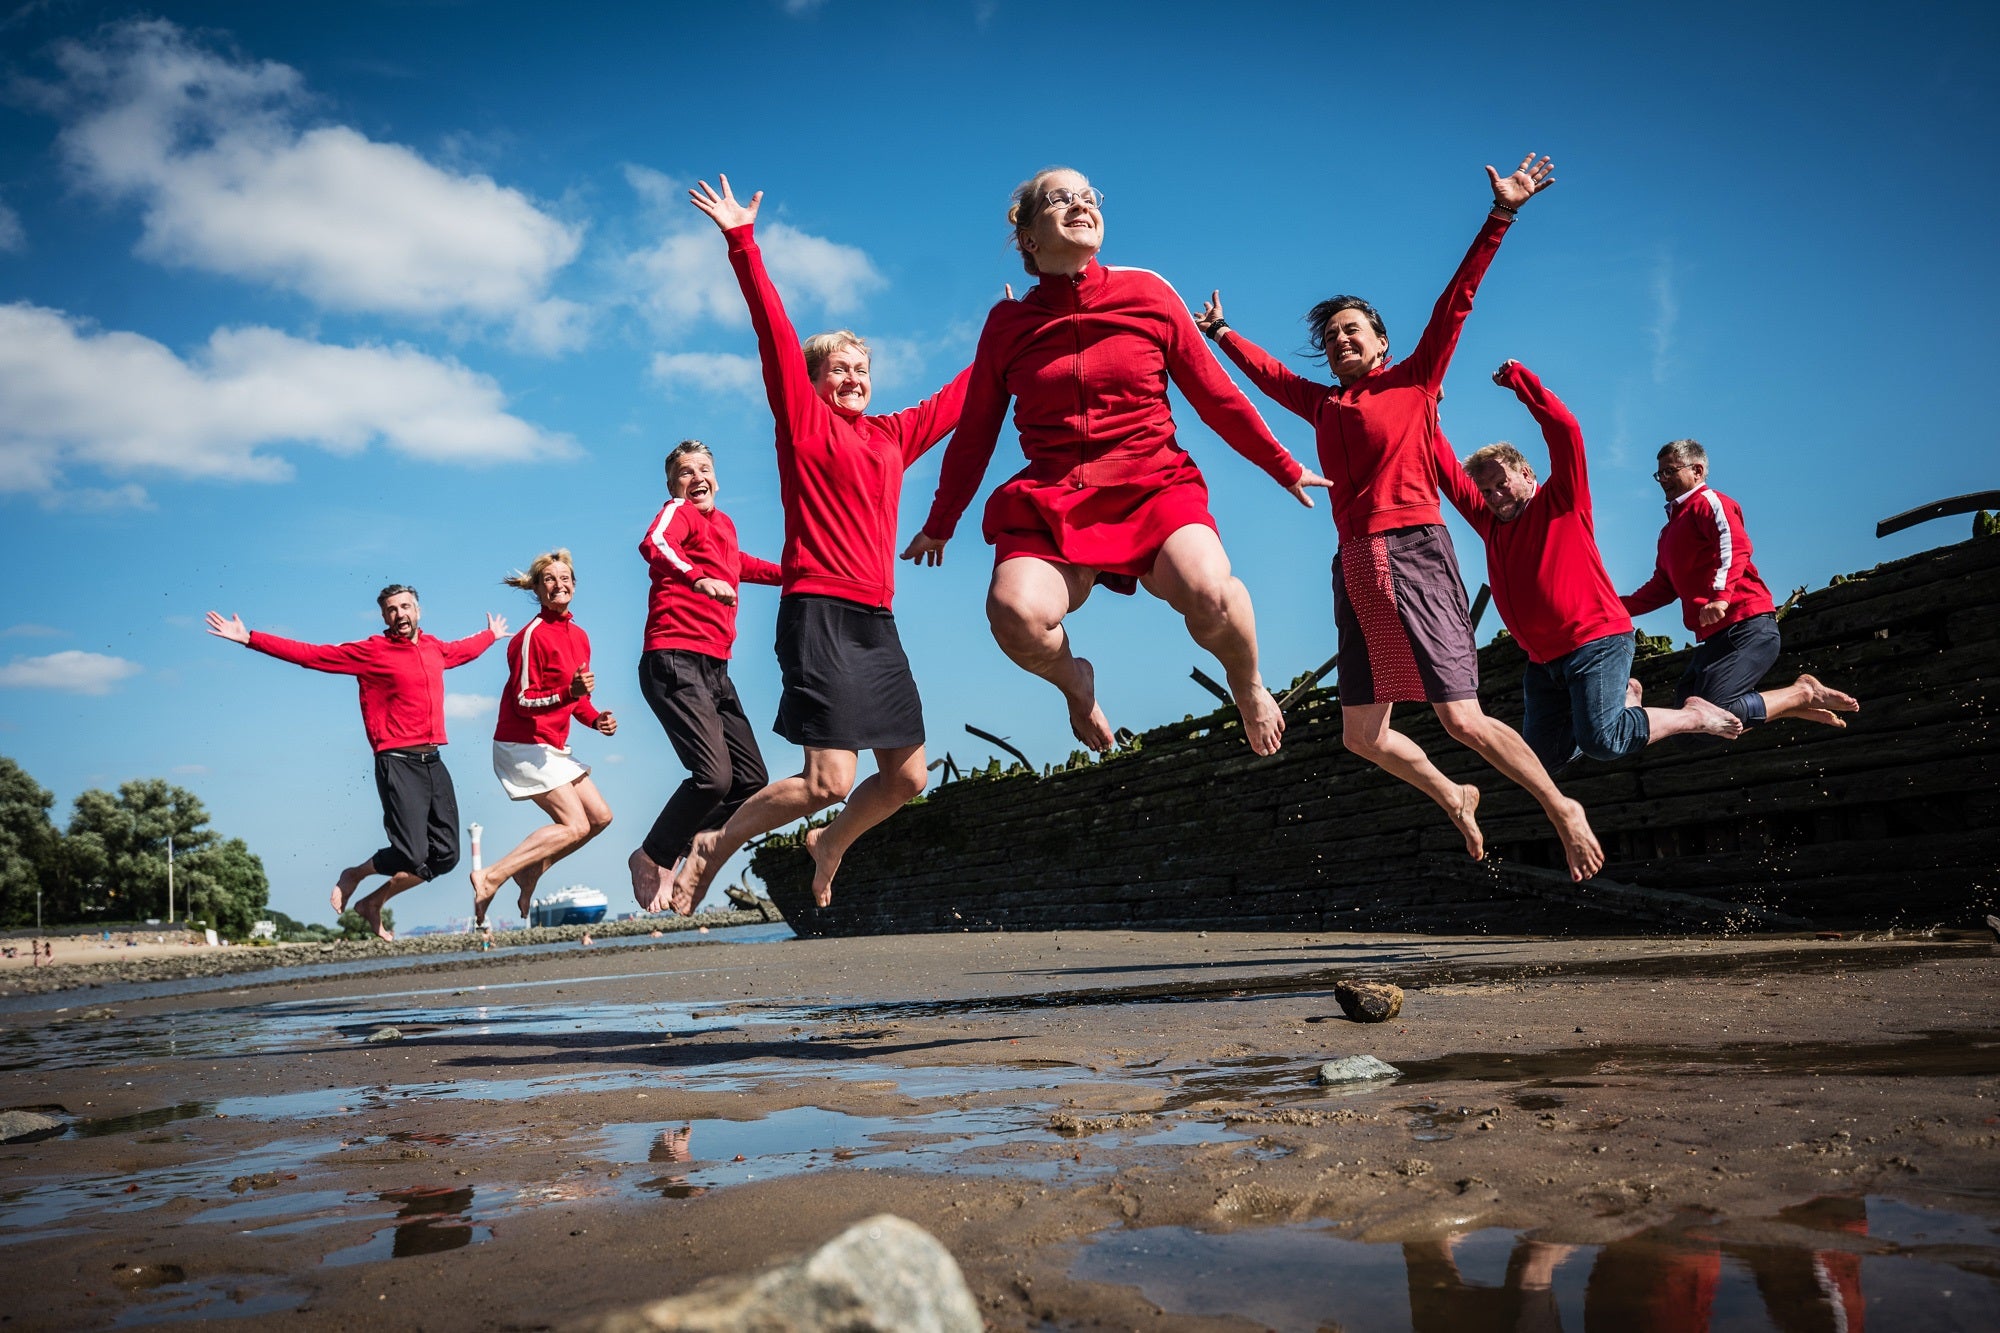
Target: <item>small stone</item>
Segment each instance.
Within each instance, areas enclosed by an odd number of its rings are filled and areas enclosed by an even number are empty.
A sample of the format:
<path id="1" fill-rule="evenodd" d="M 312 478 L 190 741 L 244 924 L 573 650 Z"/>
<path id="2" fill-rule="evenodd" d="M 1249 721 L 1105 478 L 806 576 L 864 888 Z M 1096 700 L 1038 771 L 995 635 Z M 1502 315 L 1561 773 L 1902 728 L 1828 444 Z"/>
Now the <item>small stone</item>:
<path id="1" fill-rule="evenodd" d="M 185 1281 L 186 1275 L 183 1267 L 173 1264 L 129 1264 L 121 1262 L 113 1265 L 112 1280 L 115 1285 L 128 1291 L 144 1290 Z"/>
<path id="2" fill-rule="evenodd" d="M 1323 1064 L 1318 1071 L 1318 1079 L 1323 1084 L 1343 1084 L 1401 1077 L 1401 1070 L 1373 1056 L 1364 1054 L 1345 1057 Z"/>
<path id="3" fill-rule="evenodd" d="M 390 1026 L 378 1029 L 365 1040 L 370 1043 L 394 1042 L 403 1039 L 403 1035 L 398 1028 Z"/>
<path id="4" fill-rule="evenodd" d="M 0 1142 L 8 1143 L 37 1140 L 52 1137 L 62 1132 L 65 1127 L 64 1122 L 43 1114 L 29 1111 L 12 1110 L 0 1113 Z"/>
<path id="5" fill-rule="evenodd" d="M 1344 1013 L 1353 1021 L 1371 1023 L 1388 1021 L 1398 1016 L 1403 1003 L 1404 993 L 1399 987 L 1385 983 L 1340 981 L 1335 987 L 1335 997 Z"/>
<path id="6" fill-rule="evenodd" d="M 1419 1158 L 1408 1158 L 1398 1162 L 1396 1168 L 1398 1173 L 1407 1177 L 1417 1177 L 1430 1173 L 1433 1168 L 1429 1161 Z"/>
<path id="7" fill-rule="evenodd" d="M 109 1008 L 98 1007 L 85 1010 L 76 1016 L 79 1021 L 102 1021 L 109 1020 L 115 1017 L 115 1011 Z"/>

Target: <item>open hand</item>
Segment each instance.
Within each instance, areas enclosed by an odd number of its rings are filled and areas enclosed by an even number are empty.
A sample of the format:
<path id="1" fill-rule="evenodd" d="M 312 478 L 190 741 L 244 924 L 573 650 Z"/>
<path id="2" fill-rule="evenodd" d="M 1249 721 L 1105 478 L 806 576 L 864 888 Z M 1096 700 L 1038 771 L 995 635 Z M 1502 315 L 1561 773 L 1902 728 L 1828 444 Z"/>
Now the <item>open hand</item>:
<path id="1" fill-rule="evenodd" d="M 491 613 L 486 614 L 487 628 L 496 640 L 505 639 L 509 632 L 505 618 Z"/>
<path id="2" fill-rule="evenodd" d="M 232 616 L 226 619 L 213 610 L 206 613 L 206 628 L 208 633 L 245 645 L 249 644 L 250 634 L 240 616 Z"/>
<path id="3" fill-rule="evenodd" d="M 734 196 L 726 175 L 719 174 L 720 194 L 705 181 L 698 181 L 697 187 L 689 191 L 690 200 L 694 206 L 714 220 L 720 229 L 726 231 L 754 223 L 757 216 L 763 195 L 762 191 L 755 192 L 747 206 L 738 202 Z"/>
<path id="4" fill-rule="evenodd" d="M 943 555 L 948 539 L 934 539 L 920 529 L 899 557 L 921 565 L 938 566 L 942 564 Z"/>
<path id="5" fill-rule="evenodd" d="M 1204 335 L 1212 335 L 1212 326 L 1225 322 L 1222 305 L 1219 295 L 1219 290 L 1214 290 L 1201 311 L 1195 315 L 1195 323 Z"/>
<path id="6" fill-rule="evenodd" d="M 1531 197 L 1554 183 L 1552 160 L 1545 156 L 1538 161 L 1531 151 L 1511 175 L 1503 178 L 1490 164 L 1485 167 L 1493 191 L 1495 202 L 1507 208 L 1517 209 Z"/>
<path id="7" fill-rule="evenodd" d="M 704 577 L 695 581 L 694 586 L 696 591 L 725 605 L 735 606 L 738 602 L 737 590 L 724 580 Z"/>
<path id="8" fill-rule="evenodd" d="M 1310 508 L 1314 507 L 1314 501 L 1307 492 L 1308 488 L 1330 488 L 1332 484 L 1325 478 L 1306 468 L 1297 480 L 1286 489 L 1305 507 Z"/>
<path id="9" fill-rule="evenodd" d="M 595 721 L 591 725 L 594 729 L 607 736 L 615 735 L 617 730 L 617 723 L 613 713 L 606 711 L 599 714 Z"/>

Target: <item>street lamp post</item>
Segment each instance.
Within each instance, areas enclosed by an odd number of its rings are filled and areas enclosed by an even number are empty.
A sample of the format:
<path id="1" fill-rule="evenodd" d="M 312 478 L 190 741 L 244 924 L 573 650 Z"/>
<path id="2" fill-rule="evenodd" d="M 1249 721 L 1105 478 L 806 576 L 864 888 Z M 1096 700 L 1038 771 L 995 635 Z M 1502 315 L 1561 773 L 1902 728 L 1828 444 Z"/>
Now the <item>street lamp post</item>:
<path id="1" fill-rule="evenodd" d="M 173 857 L 174 853 L 172 836 L 170 832 L 167 837 L 167 924 L 172 925 L 174 918 L 174 874 Z"/>

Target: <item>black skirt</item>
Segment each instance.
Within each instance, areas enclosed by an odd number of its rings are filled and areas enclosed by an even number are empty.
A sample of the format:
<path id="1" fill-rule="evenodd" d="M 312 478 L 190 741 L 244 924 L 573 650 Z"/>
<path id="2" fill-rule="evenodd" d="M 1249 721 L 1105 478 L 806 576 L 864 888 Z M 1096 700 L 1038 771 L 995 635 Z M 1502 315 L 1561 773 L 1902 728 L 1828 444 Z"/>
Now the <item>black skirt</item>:
<path id="1" fill-rule="evenodd" d="M 855 751 L 904 748 L 924 743 L 922 704 L 891 611 L 824 595 L 795 594 L 782 597 L 776 623 L 776 649 L 783 687 L 774 729 L 785 740 L 801 747 Z"/>

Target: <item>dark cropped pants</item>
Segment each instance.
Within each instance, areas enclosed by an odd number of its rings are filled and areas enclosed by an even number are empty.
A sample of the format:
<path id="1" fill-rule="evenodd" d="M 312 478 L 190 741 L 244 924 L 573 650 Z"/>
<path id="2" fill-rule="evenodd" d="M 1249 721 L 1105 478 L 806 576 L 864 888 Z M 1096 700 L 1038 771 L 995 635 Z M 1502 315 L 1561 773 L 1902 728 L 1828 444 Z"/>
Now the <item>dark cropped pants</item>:
<path id="1" fill-rule="evenodd" d="M 451 870 L 459 861 L 459 816 L 453 783 L 439 751 L 402 749 L 377 752 L 375 760 L 375 778 L 382 804 L 388 845 L 373 855 L 374 870 L 384 874 L 413 873 L 426 882 Z"/>
<path id="2" fill-rule="evenodd" d="M 689 651 L 658 649 L 645 652 L 638 667 L 641 693 L 664 728 L 688 776 L 670 796 L 641 846 L 657 865 L 669 866 L 686 854 L 696 833 L 719 826 L 768 780 L 752 725 L 747 720 L 723 659 Z"/>

